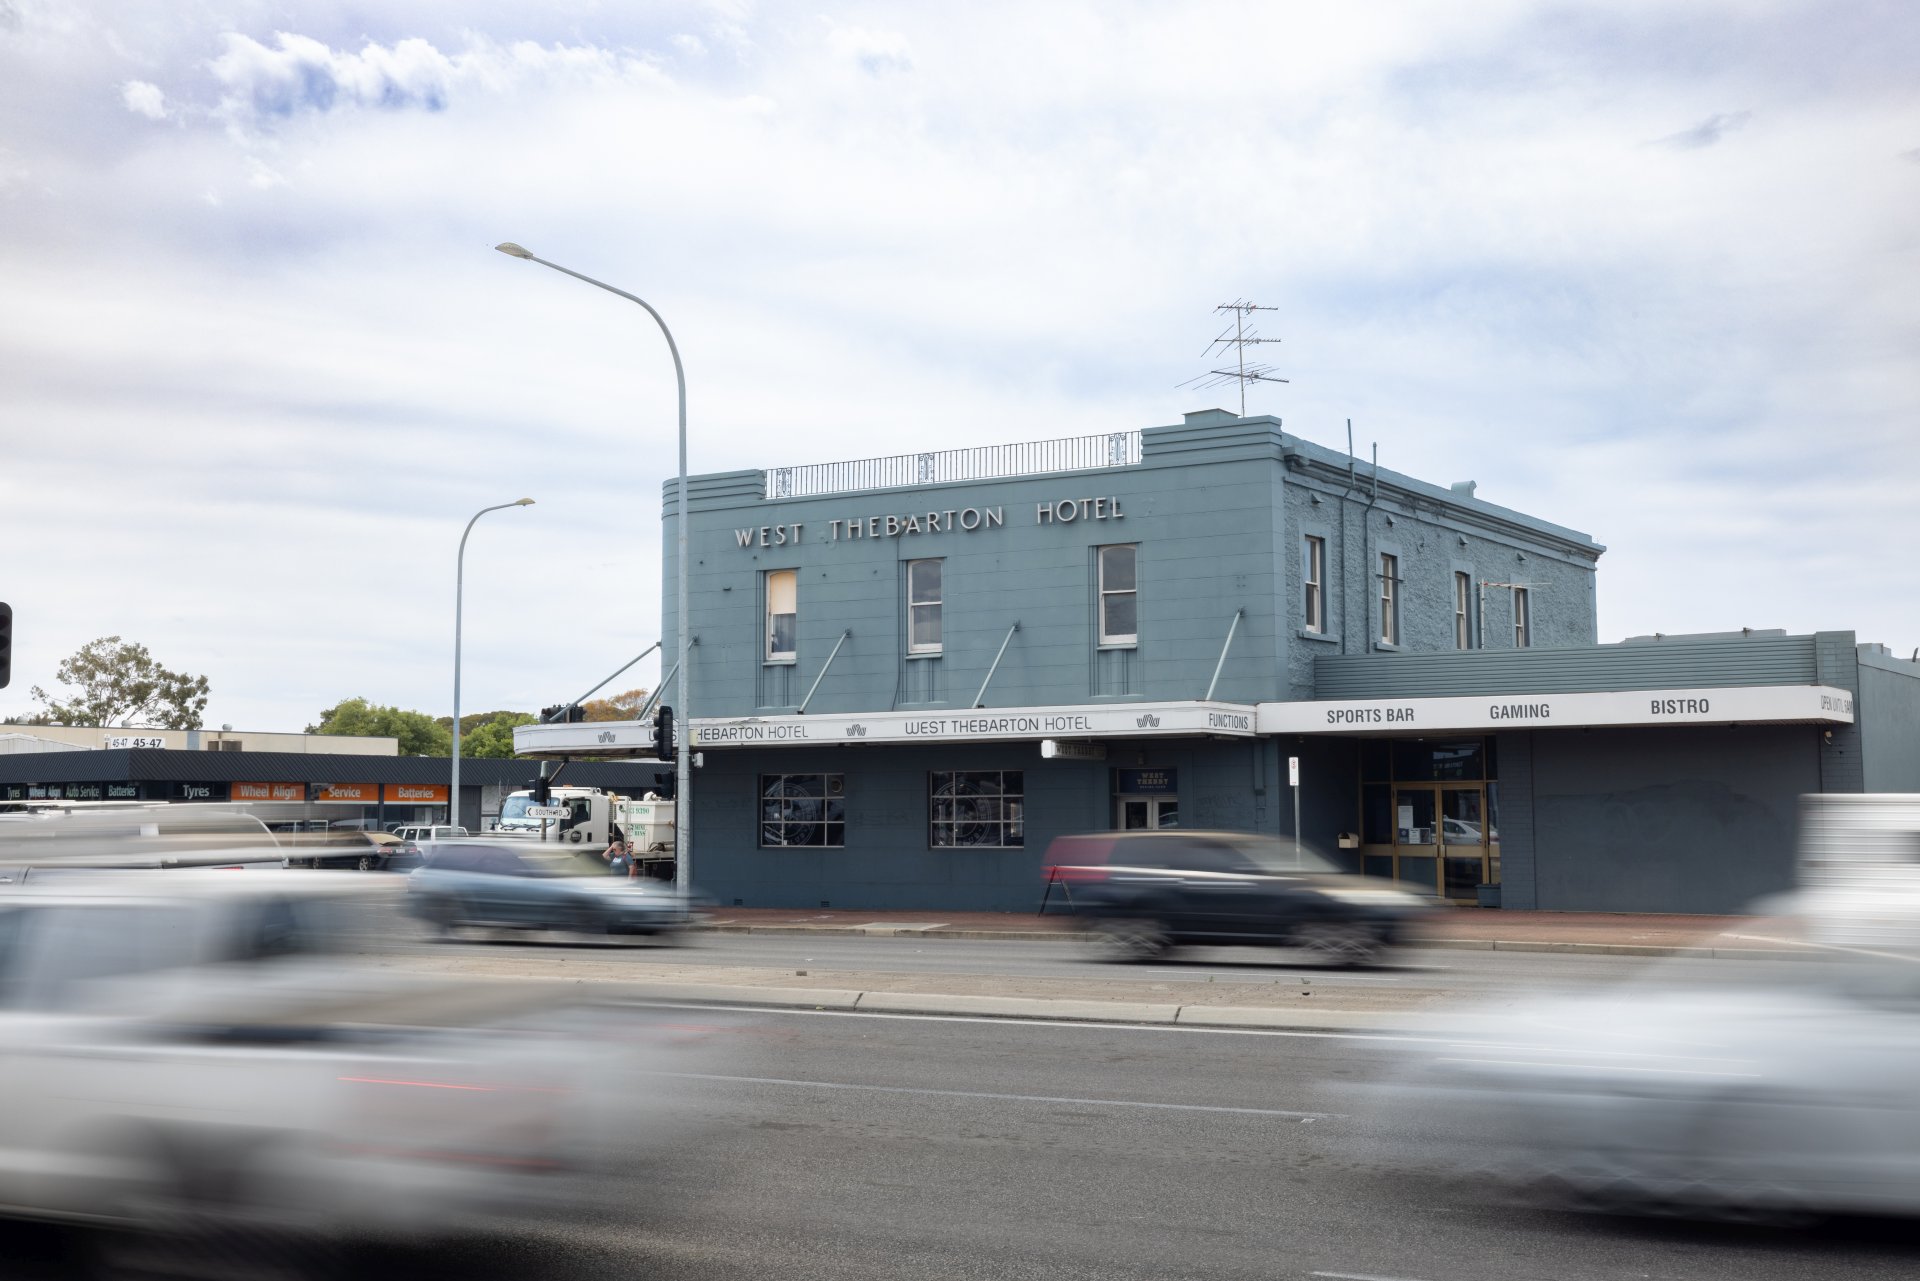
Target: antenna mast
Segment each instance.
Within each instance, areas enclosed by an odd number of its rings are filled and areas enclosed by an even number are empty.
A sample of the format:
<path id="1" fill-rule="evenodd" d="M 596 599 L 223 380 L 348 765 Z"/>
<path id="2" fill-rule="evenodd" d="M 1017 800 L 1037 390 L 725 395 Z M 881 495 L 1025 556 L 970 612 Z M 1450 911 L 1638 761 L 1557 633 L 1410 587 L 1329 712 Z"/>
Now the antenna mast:
<path id="1" fill-rule="evenodd" d="M 1234 367 L 1214 369 L 1177 385 L 1183 387 L 1212 388 L 1234 383 L 1239 386 L 1240 416 L 1246 416 L 1245 388 L 1252 382 L 1288 383 L 1288 379 L 1276 376 L 1274 366 L 1262 363 L 1248 364 L 1246 360 L 1246 346 L 1263 343 L 1279 343 L 1282 339 L 1261 337 L 1248 325 L 1253 313 L 1259 311 L 1278 311 L 1277 307 L 1261 306 L 1243 298 L 1215 308 L 1216 313 L 1233 313 L 1233 325 L 1209 343 L 1203 352 L 1204 356 L 1225 355 L 1230 349 L 1234 354 Z"/>

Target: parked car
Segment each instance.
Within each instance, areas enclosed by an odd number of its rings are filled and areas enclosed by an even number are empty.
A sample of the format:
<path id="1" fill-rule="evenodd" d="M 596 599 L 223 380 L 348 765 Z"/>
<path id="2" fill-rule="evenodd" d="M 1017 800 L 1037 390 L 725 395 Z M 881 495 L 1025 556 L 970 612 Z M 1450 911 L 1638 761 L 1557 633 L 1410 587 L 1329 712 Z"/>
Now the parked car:
<path id="1" fill-rule="evenodd" d="M 403 825 L 392 827 L 391 834 L 401 840 L 418 844 L 430 841 L 446 840 L 470 836 L 469 830 L 462 826 L 452 825 Z"/>
<path id="2" fill-rule="evenodd" d="M 448 932 L 468 925 L 571 932 L 590 935 L 667 935 L 683 928 L 691 921 L 687 899 L 667 882 L 611 875 L 597 856 L 512 841 L 455 840 L 423 845 L 424 864 L 408 878 L 410 912 Z"/>
<path id="3" fill-rule="evenodd" d="M 1099 953 L 1112 960 L 1149 960 L 1181 944 L 1248 944 L 1302 947 L 1336 963 L 1355 965 L 1377 962 L 1436 902 L 1385 883 L 1342 872 L 1316 854 L 1267 837 L 1223 831 L 1159 830 L 1143 832 L 1111 832 L 1055 838 L 1047 853 L 1048 900 L 1087 920 Z"/>

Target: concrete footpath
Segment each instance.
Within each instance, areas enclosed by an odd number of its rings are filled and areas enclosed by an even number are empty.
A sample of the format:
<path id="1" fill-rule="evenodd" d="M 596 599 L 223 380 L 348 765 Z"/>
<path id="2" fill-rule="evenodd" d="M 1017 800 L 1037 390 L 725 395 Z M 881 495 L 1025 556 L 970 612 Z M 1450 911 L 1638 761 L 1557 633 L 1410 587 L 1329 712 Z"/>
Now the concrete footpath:
<path id="1" fill-rule="evenodd" d="M 854 968 L 842 949 L 838 968 L 828 968 L 801 954 L 773 965 L 752 952 L 717 962 L 689 963 L 670 947 L 618 944 L 525 947 L 516 936 L 481 936 L 478 947 L 429 951 L 412 966 L 480 978 L 551 983 L 596 1000 L 643 1001 L 874 1014 L 964 1016 L 1199 1027 L 1367 1033 L 1444 1034 L 1467 1012 L 1498 1010 L 1543 992 L 1521 976 L 1528 962 L 1514 958 L 1516 982 L 1495 993 L 1463 982 L 1456 966 L 1410 966 L 1375 972 L 1335 969 L 1301 958 L 1174 976 L 1152 966 L 1090 965 L 1070 976 L 889 968 L 889 948 L 934 939 L 1072 943 L 1082 938 L 1070 918 L 1008 915 L 729 910 L 714 911 L 704 930 L 786 936 L 803 945 L 807 939 L 835 935 L 891 938 Z M 1807 954 L 1789 922 L 1765 918 L 1656 917 L 1462 911 L 1444 914 L 1429 930 L 1428 946 L 1483 951 L 1555 952 L 1620 958 L 1673 956 L 1756 960 Z"/>
<path id="2" fill-rule="evenodd" d="M 1438 948 L 1650 956 L 1701 956 L 1740 955 L 1796 948 L 1792 924 L 1775 919 L 1741 916 L 1654 915 L 1487 910 L 1457 907 L 1440 912 L 1411 945 Z M 1078 942 L 1083 938 L 1078 919 L 1064 915 L 898 911 L 754 909 L 713 908 L 700 928 L 720 932 L 889 936 L 982 940 Z"/>

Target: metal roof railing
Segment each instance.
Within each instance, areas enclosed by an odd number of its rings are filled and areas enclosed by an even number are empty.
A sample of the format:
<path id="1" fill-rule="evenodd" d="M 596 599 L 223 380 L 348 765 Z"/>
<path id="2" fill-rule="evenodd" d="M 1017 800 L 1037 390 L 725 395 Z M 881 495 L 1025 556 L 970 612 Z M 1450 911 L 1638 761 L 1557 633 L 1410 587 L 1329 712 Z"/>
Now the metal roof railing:
<path id="1" fill-rule="evenodd" d="M 1052 440 L 904 454 L 848 461 L 775 468 L 767 470 L 765 496 L 770 499 L 796 498 L 826 494 L 1060 472 L 1122 467 L 1138 463 L 1141 458 L 1141 433 L 1137 430 Z"/>

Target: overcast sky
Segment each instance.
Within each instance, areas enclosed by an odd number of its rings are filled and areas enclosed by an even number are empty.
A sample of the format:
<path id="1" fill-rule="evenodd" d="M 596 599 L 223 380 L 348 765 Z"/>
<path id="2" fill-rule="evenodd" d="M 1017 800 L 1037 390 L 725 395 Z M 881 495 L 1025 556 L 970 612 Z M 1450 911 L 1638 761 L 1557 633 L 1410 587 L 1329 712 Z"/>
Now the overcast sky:
<path id="1" fill-rule="evenodd" d="M 1906 655 L 1920 644 L 1920 574 L 1912 548 L 1920 487 L 1920 11 L 1905 3 L 1800 3 L 1082 4 L 497 3 L 0 0 L 0 593 L 17 611 L 14 675 L 0 714 L 26 714 L 62 656 L 114 632 L 213 682 L 208 724 L 296 730 L 349 695 L 445 714 L 450 705 L 454 548 L 472 511 L 529 494 L 538 505 L 486 516 L 468 545 L 465 709 L 532 708 L 575 695 L 657 636 L 660 483 L 673 472 L 673 371 L 658 333 L 635 307 L 490 248 L 504 239 L 648 297 L 673 325 L 687 365 L 695 472 L 1136 429 L 1233 396 L 1186 391 L 1222 301 L 1255 299 L 1286 385 L 1256 389 L 1248 407 L 1325 446 L 1378 442 L 1381 464 L 1588 532 L 1601 542 L 1600 637 L 1752 627 L 1853 629 Z"/>

